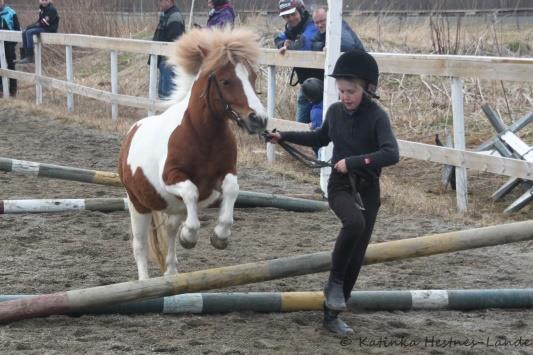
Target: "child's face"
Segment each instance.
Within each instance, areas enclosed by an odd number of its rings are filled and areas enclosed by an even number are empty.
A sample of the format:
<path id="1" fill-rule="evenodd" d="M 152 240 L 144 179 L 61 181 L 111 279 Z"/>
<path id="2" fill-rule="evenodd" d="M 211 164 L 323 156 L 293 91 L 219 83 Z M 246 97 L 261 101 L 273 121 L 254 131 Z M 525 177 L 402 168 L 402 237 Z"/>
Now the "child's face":
<path id="1" fill-rule="evenodd" d="M 43 6 L 47 6 L 50 2 L 50 0 L 39 0 L 39 4 Z"/>
<path id="2" fill-rule="evenodd" d="M 349 111 L 354 111 L 360 104 L 362 100 L 363 96 L 363 88 L 357 83 L 353 80 L 341 79 L 337 79 L 336 83 L 340 99 L 345 108 Z"/>

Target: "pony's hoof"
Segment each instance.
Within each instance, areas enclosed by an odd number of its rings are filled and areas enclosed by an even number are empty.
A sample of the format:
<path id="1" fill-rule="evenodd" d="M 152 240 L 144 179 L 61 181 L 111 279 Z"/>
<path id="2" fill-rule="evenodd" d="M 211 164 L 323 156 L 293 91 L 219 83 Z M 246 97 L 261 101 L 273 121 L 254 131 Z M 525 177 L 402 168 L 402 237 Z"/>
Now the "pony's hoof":
<path id="1" fill-rule="evenodd" d="M 180 243 L 181 246 L 186 249 L 191 249 L 195 247 L 196 245 L 196 241 L 192 242 L 186 240 L 180 235 L 178 239 Z"/>
<path id="2" fill-rule="evenodd" d="M 216 236 L 216 234 L 212 234 L 210 238 L 210 243 L 217 249 L 221 249 L 219 250 L 226 249 L 229 243 L 229 238 L 226 238 L 222 239 Z"/>

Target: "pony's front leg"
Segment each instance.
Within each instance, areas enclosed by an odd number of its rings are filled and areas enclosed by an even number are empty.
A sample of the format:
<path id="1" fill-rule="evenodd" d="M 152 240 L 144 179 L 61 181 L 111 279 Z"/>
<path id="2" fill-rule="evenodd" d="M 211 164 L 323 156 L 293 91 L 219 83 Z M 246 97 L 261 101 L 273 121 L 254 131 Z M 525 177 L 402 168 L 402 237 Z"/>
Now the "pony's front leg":
<path id="1" fill-rule="evenodd" d="M 236 175 L 231 174 L 227 174 L 224 179 L 222 185 L 222 201 L 220 207 L 219 218 L 214 230 L 214 234 L 211 236 L 210 241 L 213 246 L 218 249 L 225 249 L 229 242 L 229 238 L 231 235 L 231 227 L 234 221 L 233 218 L 233 213 L 234 205 L 239 193 L 239 187 Z"/>
<path id="2" fill-rule="evenodd" d="M 188 180 L 167 187 L 167 191 L 172 194 L 181 197 L 186 208 L 187 214 L 186 220 L 182 225 L 179 237 L 179 242 L 183 247 L 188 249 L 192 248 L 196 245 L 198 238 L 197 233 L 200 227 L 200 222 L 198 216 L 198 205 L 199 191 L 195 184 Z"/>
<path id="3" fill-rule="evenodd" d="M 130 199 L 128 204 L 130 215 L 133 238 L 132 243 L 133 251 L 138 270 L 138 276 L 139 280 L 149 279 L 148 266 L 148 235 L 152 217 L 151 213 L 146 214 L 142 214 L 137 211 Z"/>

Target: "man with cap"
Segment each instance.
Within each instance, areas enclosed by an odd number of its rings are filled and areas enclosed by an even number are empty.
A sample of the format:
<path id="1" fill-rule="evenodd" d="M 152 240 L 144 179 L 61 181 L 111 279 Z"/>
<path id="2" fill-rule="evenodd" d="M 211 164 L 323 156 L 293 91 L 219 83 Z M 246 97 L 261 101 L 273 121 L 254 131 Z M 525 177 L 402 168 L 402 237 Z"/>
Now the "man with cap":
<path id="1" fill-rule="evenodd" d="M 295 50 L 312 51 L 312 40 L 319 33 L 309 13 L 306 9 L 302 0 L 279 0 L 279 14 L 286 22 L 284 31 L 278 34 L 274 40 L 276 46 L 282 55 L 288 50 Z M 306 79 L 311 77 L 323 79 L 325 72 L 321 69 L 315 69 L 295 67 L 291 75 L 290 84 L 292 87 L 303 83 Z M 304 123 L 309 123 L 311 104 L 304 96 L 300 90 L 297 101 L 296 121 Z M 293 77 L 295 73 L 298 81 L 294 82 Z"/>
<path id="2" fill-rule="evenodd" d="M 273 132 L 267 137 L 273 144 L 282 141 L 308 146 L 326 146 L 332 141 L 334 145 L 332 160 L 334 166 L 328 182 L 328 203 L 343 225 L 337 237 L 332 255 L 332 268 L 325 286 L 324 327 L 336 334 L 345 335 L 353 334 L 354 330 L 338 317 L 339 313 L 345 309 L 360 271 L 380 205 L 380 189 L 379 178 L 383 167 L 395 164 L 399 161 L 399 153 L 397 141 L 392 131 L 388 115 L 374 99 L 379 98 L 376 94 L 379 73 L 376 61 L 370 54 L 361 50 L 351 50 L 341 55 L 337 61 L 331 76 L 335 78 L 340 100 L 329 107 L 322 128 L 308 132 Z"/>

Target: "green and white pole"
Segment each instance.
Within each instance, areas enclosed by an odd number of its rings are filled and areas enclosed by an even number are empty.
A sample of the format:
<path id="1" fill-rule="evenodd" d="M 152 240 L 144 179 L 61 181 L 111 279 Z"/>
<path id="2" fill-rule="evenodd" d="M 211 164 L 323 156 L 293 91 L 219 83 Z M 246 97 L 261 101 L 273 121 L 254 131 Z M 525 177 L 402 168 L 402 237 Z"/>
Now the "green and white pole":
<path id="1" fill-rule="evenodd" d="M 105 307 L 81 310 L 69 314 L 73 315 L 90 314 L 136 314 L 153 313 L 172 314 L 191 313 L 202 314 L 244 312 L 262 312 L 266 313 L 308 311 L 315 311 L 322 310 L 324 299 L 323 292 L 238 292 L 234 293 L 191 293 L 147 300 L 133 301 Z M 533 308 L 533 289 L 473 289 L 471 290 L 415 290 L 359 291 L 353 292 L 347 304 L 349 310 L 354 312 L 361 311 L 458 310 L 472 310 L 492 308 Z M 32 297 L 32 295 L 0 295 L 0 302 Z"/>

